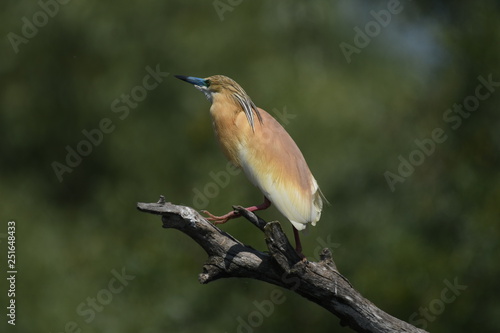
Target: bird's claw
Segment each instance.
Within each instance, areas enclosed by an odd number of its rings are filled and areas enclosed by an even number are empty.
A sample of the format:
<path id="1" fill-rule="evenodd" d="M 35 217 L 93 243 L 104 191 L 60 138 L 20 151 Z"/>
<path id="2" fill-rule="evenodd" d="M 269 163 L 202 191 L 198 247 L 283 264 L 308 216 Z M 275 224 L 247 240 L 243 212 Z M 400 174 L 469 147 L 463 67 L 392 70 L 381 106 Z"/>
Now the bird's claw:
<path id="1" fill-rule="evenodd" d="M 213 222 L 214 225 L 223 224 L 229 221 L 230 219 L 235 218 L 239 216 L 239 213 L 232 211 L 224 215 L 220 216 L 218 216 L 214 215 L 206 210 L 203 210 L 200 212 L 208 216 L 205 218 L 209 221 Z"/>

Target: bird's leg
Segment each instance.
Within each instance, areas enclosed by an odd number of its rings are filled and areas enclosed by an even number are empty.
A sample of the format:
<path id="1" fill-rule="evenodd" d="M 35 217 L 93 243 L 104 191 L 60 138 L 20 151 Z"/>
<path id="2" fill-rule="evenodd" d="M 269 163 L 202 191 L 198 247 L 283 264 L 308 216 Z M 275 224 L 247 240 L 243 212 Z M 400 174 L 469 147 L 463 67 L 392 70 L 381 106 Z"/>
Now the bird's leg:
<path id="1" fill-rule="evenodd" d="M 241 216 L 240 214 L 234 211 L 232 211 L 224 215 L 220 216 L 216 216 L 205 210 L 202 210 L 202 213 L 206 214 L 208 216 L 207 220 L 211 221 L 215 224 L 221 224 L 225 223 L 231 219 L 236 218 Z M 251 212 L 267 209 L 269 206 L 270 208 L 271 202 L 265 197 L 264 196 L 264 201 L 262 204 L 248 207 L 246 208 L 245 209 Z"/>
<path id="2" fill-rule="evenodd" d="M 302 252 L 302 247 L 299 235 L 299 231 L 294 227 L 293 228 L 294 235 L 296 247 L 296 251 L 301 258 L 304 259 L 306 258 Z"/>
<path id="3" fill-rule="evenodd" d="M 264 201 L 262 204 L 254 206 L 252 206 L 245 208 L 247 210 L 251 212 L 257 211 L 259 210 L 263 210 L 268 208 L 271 206 L 271 202 L 265 197 L 264 196 Z"/>

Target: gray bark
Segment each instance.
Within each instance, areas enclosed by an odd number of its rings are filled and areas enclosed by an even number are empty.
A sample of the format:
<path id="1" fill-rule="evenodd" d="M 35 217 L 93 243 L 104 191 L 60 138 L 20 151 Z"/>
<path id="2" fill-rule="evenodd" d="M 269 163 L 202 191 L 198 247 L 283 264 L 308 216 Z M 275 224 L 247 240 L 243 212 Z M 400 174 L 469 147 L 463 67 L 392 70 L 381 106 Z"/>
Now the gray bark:
<path id="1" fill-rule="evenodd" d="M 338 272 L 329 249 L 323 249 L 319 262 L 313 262 L 302 259 L 293 248 L 278 222 L 266 222 L 239 206 L 233 208 L 264 232 L 269 253 L 260 252 L 241 242 L 212 224 L 191 207 L 176 205 L 166 202 L 162 196 L 159 203 L 138 203 L 137 208 L 141 211 L 162 216 L 163 227 L 177 229 L 190 237 L 207 252 L 208 257 L 199 276 L 199 282 L 205 284 L 218 279 L 231 277 L 252 278 L 273 284 L 290 290 L 321 306 L 339 318 L 342 326 L 348 326 L 357 332 L 426 332 L 392 316 L 381 310 L 355 290 L 348 280 Z"/>

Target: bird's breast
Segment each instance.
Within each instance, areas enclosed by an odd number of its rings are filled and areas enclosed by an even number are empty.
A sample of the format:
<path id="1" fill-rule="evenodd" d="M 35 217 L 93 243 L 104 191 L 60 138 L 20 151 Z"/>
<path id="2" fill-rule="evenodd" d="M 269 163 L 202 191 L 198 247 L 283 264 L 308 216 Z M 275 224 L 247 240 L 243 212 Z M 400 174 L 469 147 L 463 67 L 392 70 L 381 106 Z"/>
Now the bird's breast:
<path id="1" fill-rule="evenodd" d="M 217 139 L 226 158 L 238 167 L 241 167 L 240 152 L 246 145 L 249 139 L 247 132 L 250 128 L 249 124 L 242 122 L 240 118 L 245 117 L 243 112 L 240 112 L 236 106 L 228 105 L 218 105 L 221 103 L 214 103 L 211 108 L 212 125 Z"/>

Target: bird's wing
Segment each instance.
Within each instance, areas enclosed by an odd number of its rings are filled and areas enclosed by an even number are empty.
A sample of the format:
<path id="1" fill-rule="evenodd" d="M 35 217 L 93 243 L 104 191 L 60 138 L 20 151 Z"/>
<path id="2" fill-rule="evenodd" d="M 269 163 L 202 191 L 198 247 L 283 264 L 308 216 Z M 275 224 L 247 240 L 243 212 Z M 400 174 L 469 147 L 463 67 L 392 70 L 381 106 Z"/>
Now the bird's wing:
<path id="1" fill-rule="evenodd" d="M 255 124 L 255 133 L 249 133 L 246 129 L 242 128 L 246 133 L 245 141 L 239 148 L 239 157 L 243 170 L 252 183 L 258 187 L 263 193 L 292 224 L 299 230 L 303 230 L 308 222 L 314 224 L 320 219 L 322 207 L 322 200 L 319 188 L 300 150 L 284 128 L 270 115 L 266 111 L 259 109 L 263 119 L 262 123 Z"/>

